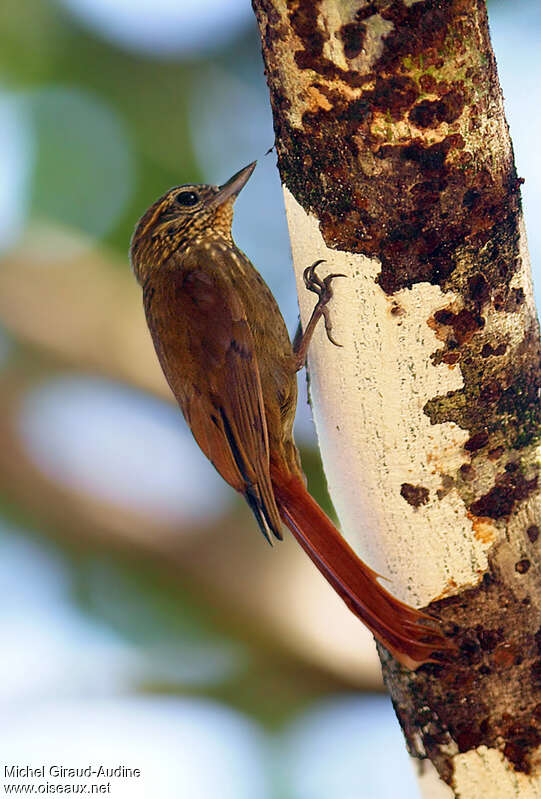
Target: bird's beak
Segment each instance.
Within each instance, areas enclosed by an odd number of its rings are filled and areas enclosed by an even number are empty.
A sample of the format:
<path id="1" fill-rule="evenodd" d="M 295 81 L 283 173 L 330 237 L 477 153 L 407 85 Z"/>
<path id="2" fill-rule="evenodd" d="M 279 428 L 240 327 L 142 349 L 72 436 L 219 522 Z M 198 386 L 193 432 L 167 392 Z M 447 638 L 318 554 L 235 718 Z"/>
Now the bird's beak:
<path id="1" fill-rule="evenodd" d="M 225 183 L 219 187 L 218 193 L 214 195 L 208 204 L 210 206 L 219 206 L 231 198 L 235 198 L 240 192 L 247 182 L 255 168 L 257 162 L 254 161 L 236 173 Z"/>

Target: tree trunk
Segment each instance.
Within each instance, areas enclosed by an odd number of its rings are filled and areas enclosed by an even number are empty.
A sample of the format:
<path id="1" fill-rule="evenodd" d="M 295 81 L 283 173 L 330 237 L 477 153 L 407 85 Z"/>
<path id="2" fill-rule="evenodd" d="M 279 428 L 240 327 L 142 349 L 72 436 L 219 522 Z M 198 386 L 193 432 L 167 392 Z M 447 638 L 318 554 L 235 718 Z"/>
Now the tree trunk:
<path id="1" fill-rule="evenodd" d="M 334 337 L 344 346 L 335 349 L 319 329 L 310 356 L 311 398 L 329 487 L 345 535 L 369 565 L 390 579 L 395 595 L 440 617 L 457 647 L 456 657 L 409 673 L 381 649 L 384 673 L 411 755 L 434 763 L 430 786 L 420 779 L 426 796 L 495 797 L 541 797 L 541 597 L 539 589 L 539 497 L 538 472 L 540 347 L 517 179 L 483 1 L 474 0 L 253 0 L 260 30 L 274 116 L 279 167 L 284 189 L 296 272 L 321 257 L 327 270 L 348 275 L 336 283 L 331 310 Z M 299 280 L 302 321 L 314 303 Z"/>

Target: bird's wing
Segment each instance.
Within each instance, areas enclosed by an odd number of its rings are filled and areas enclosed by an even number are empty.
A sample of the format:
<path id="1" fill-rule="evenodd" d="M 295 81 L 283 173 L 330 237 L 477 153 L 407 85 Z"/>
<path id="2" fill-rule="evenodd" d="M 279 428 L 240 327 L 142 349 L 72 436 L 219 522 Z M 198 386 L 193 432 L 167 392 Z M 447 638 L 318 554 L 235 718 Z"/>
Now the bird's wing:
<path id="1" fill-rule="evenodd" d="M 281 525 L 270 478 L 269 444 L 263 396 L 253 338 L 242 302 L 224 272 L 195 268 L 162 270 L 145 287 L 145 308 L 148 322 L 160 364 L 199 445 L 225 480 L 245 496 L 266 538 L 271 533 L 281 539 Z"/>

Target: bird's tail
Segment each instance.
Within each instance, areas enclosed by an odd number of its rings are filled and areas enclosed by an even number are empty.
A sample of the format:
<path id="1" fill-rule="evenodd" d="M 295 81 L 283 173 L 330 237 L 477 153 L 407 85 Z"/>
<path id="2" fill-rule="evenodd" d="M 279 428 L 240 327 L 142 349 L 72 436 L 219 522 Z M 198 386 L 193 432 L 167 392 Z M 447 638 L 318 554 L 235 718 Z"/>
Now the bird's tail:
<path id="1" fill-rule="evenodd" d="M 434 652 L 448 649 L 449 643 L 441 631 L 435 627 L 427 626 L 426 621 L 434 623 L 436 619 L 399 601 L 381 586 L 378 581 L 379 576 L 362 561 L 338 532 L 330 520 L 310 495 L 299 477 L 290 474 L 285 475 L 271 464 L 271 475 L 276 501 L 283 521 L 320 571 L 355 615 L 359 617 L 374 635 L 399 662 L 411 669 L 434 660 L 431 656 Z"/>

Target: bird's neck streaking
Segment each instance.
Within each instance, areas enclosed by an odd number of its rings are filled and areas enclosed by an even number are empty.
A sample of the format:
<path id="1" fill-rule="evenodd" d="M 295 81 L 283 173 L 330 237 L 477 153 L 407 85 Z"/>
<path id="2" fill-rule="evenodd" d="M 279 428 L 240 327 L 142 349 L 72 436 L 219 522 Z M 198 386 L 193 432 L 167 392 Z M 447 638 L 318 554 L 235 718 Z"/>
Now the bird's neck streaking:
<path id="1" fill-rule="evenodd" d="M 139 283 L 143 285 L 152 272 L 165 266 L 173 254 L 177 252 L 181 259 L 191 250 L 209 244 L 219 242 L 229 247 L 235 248 L 231 232 L 234 197 L 216 208 L 211 216 L 195 216 L 190 219 L 174 217 L 164 220 L 158 213 L 145 225 L 140 224 L 132 243 L 131 251 L 133 268 Z"/>

